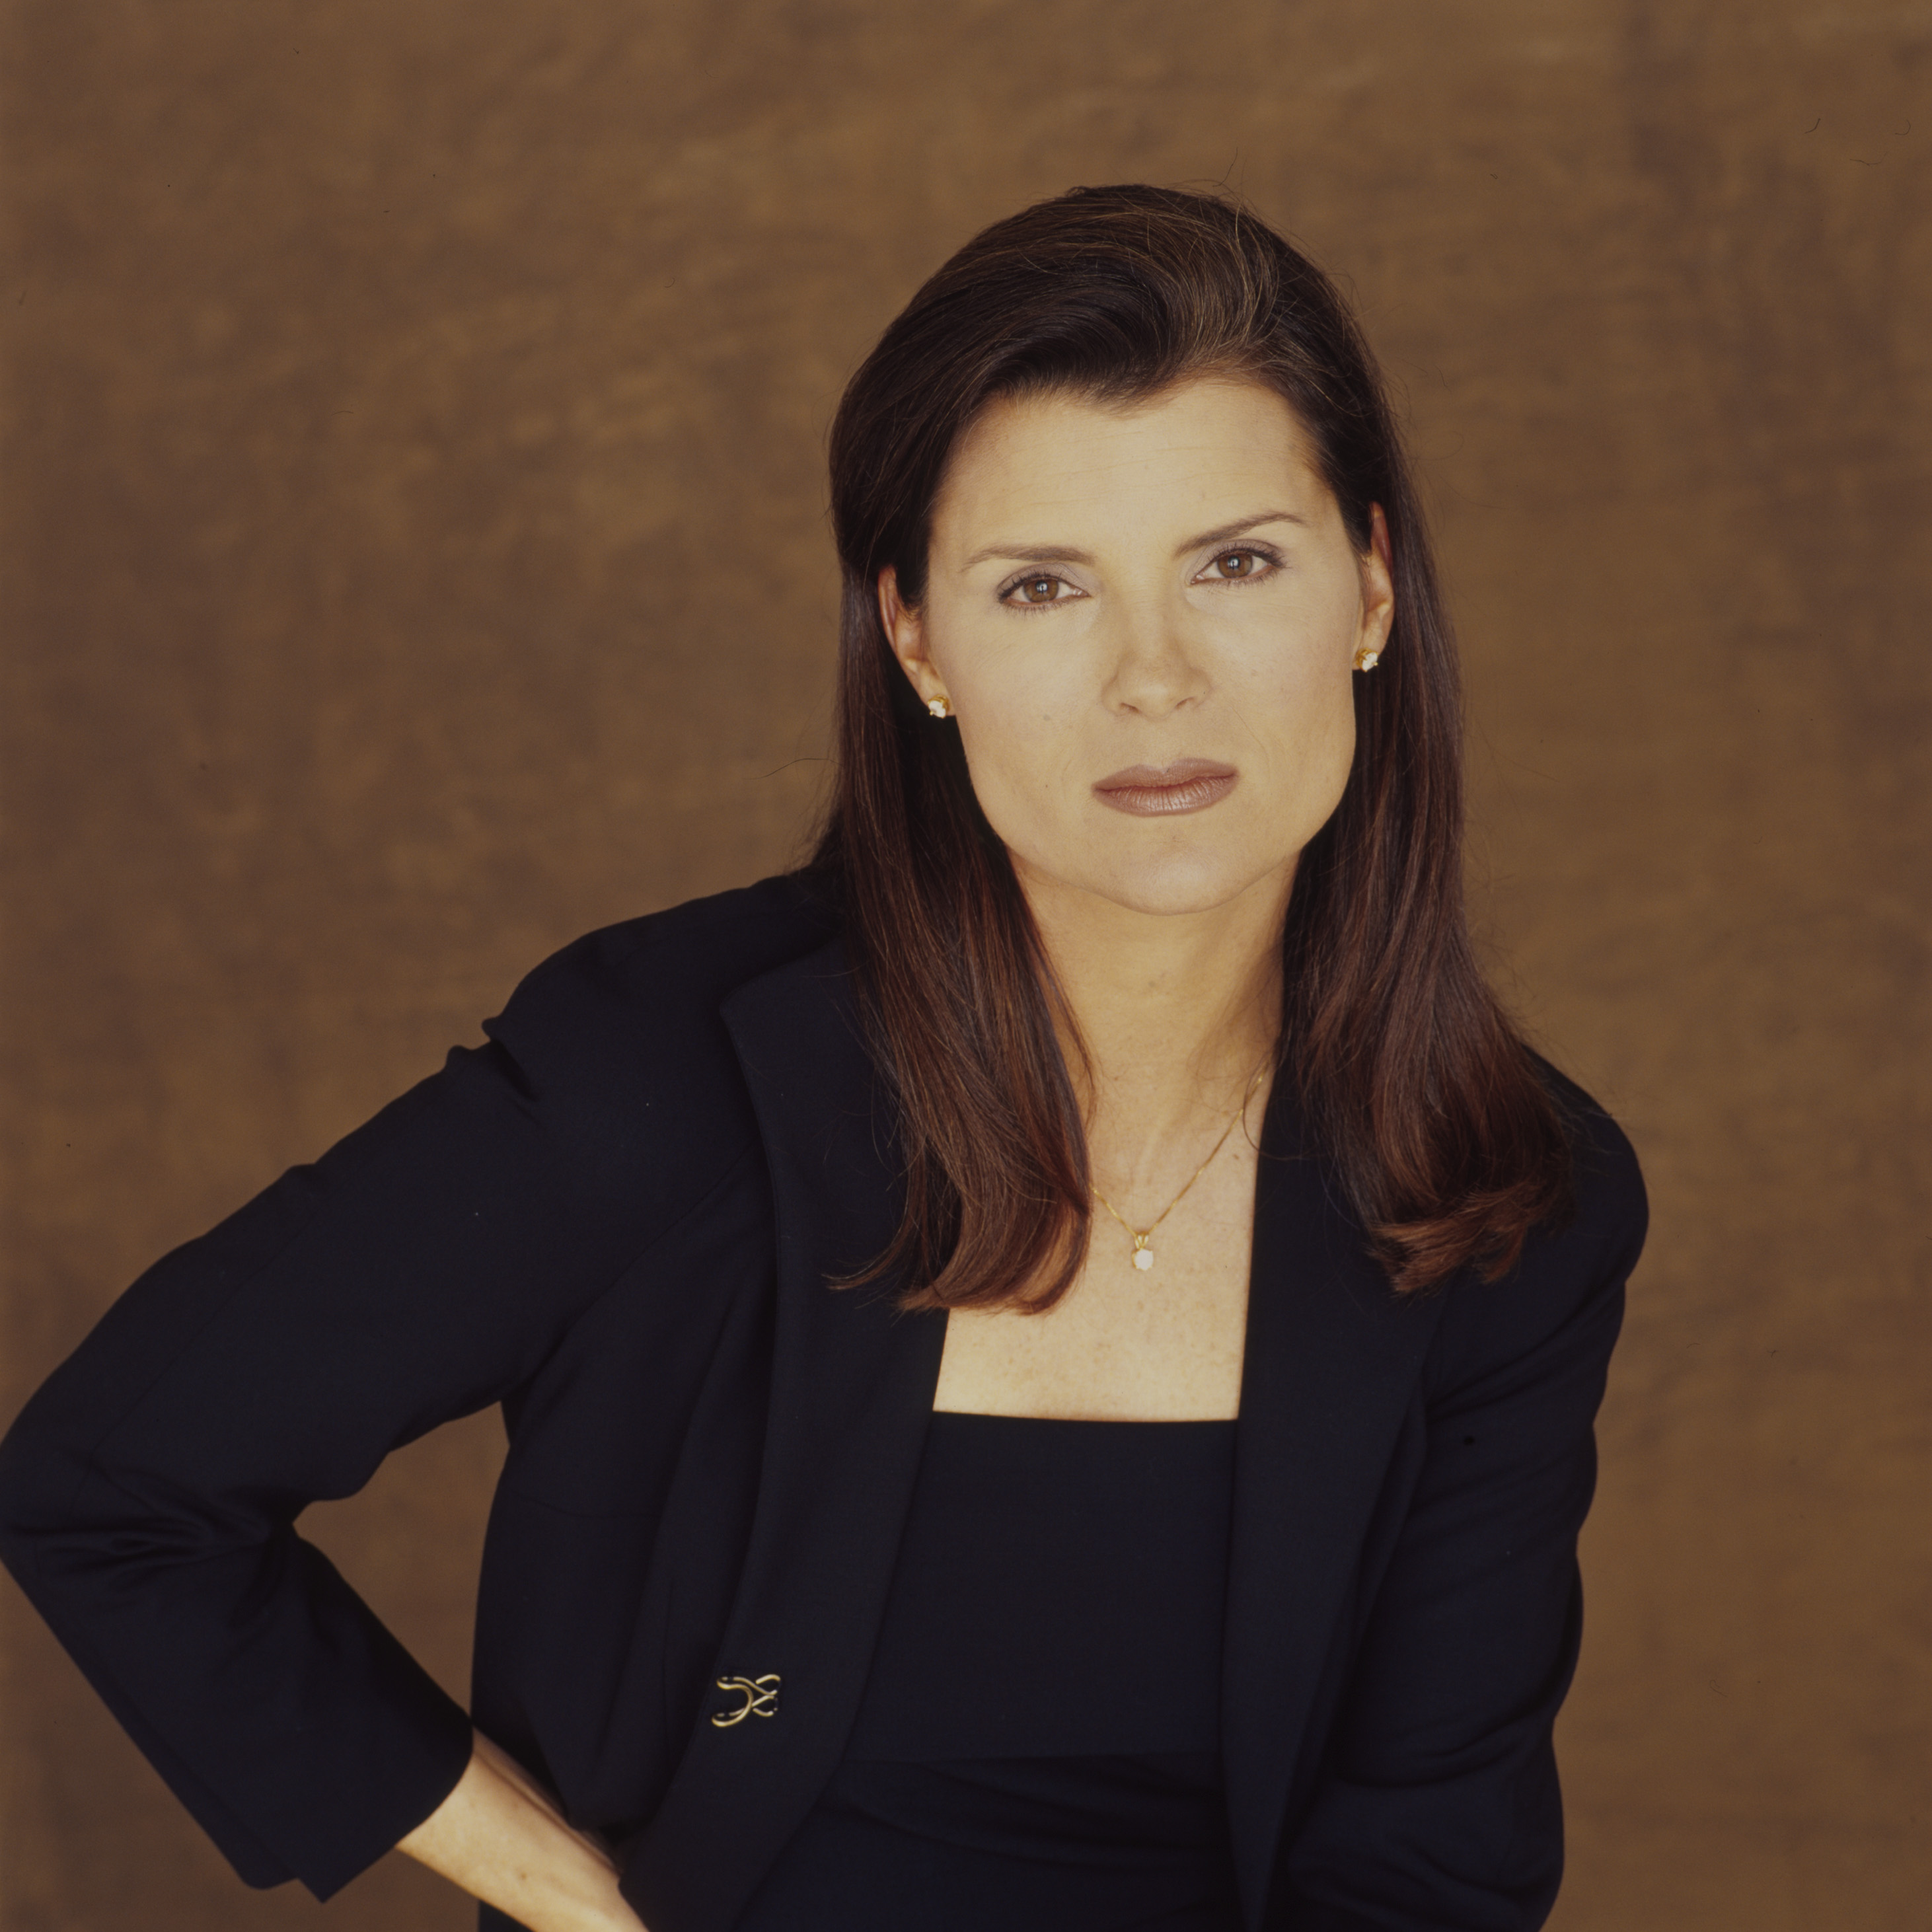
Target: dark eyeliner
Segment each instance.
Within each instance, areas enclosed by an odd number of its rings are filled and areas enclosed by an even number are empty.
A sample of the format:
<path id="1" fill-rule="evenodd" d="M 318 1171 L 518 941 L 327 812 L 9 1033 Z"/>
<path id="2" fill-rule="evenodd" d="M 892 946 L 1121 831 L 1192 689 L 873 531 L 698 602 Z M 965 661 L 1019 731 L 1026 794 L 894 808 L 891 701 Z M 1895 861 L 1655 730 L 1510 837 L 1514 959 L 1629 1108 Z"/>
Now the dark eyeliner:
<path id="1" fill-rule="evenodd" d="M 1218 548 L 1208 560 L 1202 572 L 1194 580 L 1233 587 L 1257 580 L 1254 575 L 1239 578 L 1206 577 L 1205 571 L 1223 557 L 1245 554 L 1259 559 L 1268 566 L 1270 573 L 1283 567 L 1283 554 L 1271 545 L 1258 542 L 1245 542 Z"/>
<path id="2" fill-rule="evenodd" d="M 996 601 L 1008 609 L 1037 611 L 1052 609 L 1067 602 L 1078 601 L 1079 593 L 1064 599 L 1057 597 L 1044 604 L 1010 602 L 1012 594 L 1026 583 L 1048 579 L 1072 591 L 1076 588 L 1054 572 L 1036 569 L 1018 573 L 996 592 Z"/>

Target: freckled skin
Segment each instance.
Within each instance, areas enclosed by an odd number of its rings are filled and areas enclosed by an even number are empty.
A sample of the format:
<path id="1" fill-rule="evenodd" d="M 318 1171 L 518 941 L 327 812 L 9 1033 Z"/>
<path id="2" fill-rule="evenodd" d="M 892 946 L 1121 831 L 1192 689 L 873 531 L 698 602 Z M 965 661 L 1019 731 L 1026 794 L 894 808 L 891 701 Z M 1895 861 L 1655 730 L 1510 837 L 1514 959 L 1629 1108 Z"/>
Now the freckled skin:
<path id="1" fill-rule="evenodd" d="M 1060 395 L 997 404 L 961 440 L 935 507 L 925 604 L 904 608 L 890 570 L 880 580 L 881 609 L 898 659 L 922 700 L 949 700 L 982 808 L 1008 848 L 1087 1052 L 1069 1054 L 1085 1107 L 1093 1181 L 1133 1228 L 1148 1229 L 1198 1168 L 1200 1174 L 1152 1237 L 1155 1265 L 1137 1270 L 1131 1235 L 1097 1212 L 1087 1259 L 1070 1293 L 1046 1316 L 956 1311 L 950 1316 L 936 1406 L 980 1412 L 1151 1420 L 1232 1417 L 1238 1406 L 1258 1127 L 1268 1082 L 1253 1087 L 1243 1131 L 1220 1142 L 1256 1069 L 1268 1065 L 1280 1014 L 1279 936 L 1299 854 L 1340 799 L 1354 748 L 1351 681 L 1358 653 L 1385 646 L 1393 607 L 1380 514 L 1370 554 L 1358 556 L 1294 413 L 1272 391 L 1246 382 L 1199 380 L 1124 410 Z M 1120 809 L 1120 797 L 1147 786 L 1190 810 Z M 1180 794 L 1176 764 L 1193 760 L 1200 800 Z M 1147 766 L 1124 793 L 1102 782 Z"/>

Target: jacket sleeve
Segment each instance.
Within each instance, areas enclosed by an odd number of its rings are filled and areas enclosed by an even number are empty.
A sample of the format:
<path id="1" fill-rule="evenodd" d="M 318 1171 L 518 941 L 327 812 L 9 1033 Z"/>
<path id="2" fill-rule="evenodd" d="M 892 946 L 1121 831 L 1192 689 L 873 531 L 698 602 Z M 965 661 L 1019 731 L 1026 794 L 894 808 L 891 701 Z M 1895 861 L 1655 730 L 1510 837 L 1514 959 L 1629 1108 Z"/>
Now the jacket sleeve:
<path id="1" fill-rule="evenodd" d="M 655 1165 L 616 1093 L 650 1089 L 624 1034 L 638 1022 L 580 948 L 533 974 L 478 1050 L 466 1050 L 311 1166 L 292 1170 L 213 1232 L 164 1257 L 124 1295 L 26 1408 L 0 1450 L 0 1555 L 116 1717 L 248 1882 L 264 1886 L 296 1876 L 326 1898 L 429 1815 L 460 1777 L 470 1750 L 470 1722 L 294 1525 L 307 1503 L 358 1490 L 391 1448 L 499 1399 L 538 1365 L 568 1321 L 619 1273 L 660 1219 L 657 1198 L 700 1153 L 689 1144 Z"/>
<path id="2" fill-rule="evenodd" d="M 1546 1922 L 1562 1876 L 1562 1822 L 1552 1732 L 1579 1654 L 1582 1605 L 1576 1543 L 1595 1484 L 1594 1419 L 1646 1222 L 1642 1184 L 1627 1143 L 1600 1114 L 1581 1223 L 1541 1244 L 1543 1252 L 1502 1282 L 1453 1289 L 1418 1418 L 1414 1484 L 1363 1629 L 1313 1803 L 1282 1852 L 1284 1892 L 1270 1919 L 1290 1932 L 1533 1932 Z"/>

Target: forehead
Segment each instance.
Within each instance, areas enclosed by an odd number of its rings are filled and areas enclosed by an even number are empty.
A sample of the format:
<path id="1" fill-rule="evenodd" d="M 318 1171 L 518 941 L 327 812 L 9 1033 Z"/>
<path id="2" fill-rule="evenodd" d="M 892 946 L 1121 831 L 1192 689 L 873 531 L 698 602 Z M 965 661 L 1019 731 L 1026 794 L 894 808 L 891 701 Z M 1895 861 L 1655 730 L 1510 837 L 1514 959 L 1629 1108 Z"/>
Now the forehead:
<path id="1" fill-rule="evenodd" d="M 1193 380 L 1126 406 L 1061 391 L 995 399 L 970 425 L 953 452 L 934 512 L 934 538 L 965 537 L 983 524 L 1078 518 L 1084 524 L 1168 516 L 1191 525 L 1215 508 L 1240 512 L 1257 491 L 1298 511 L 1315 508 L 1329 494 L 1316 466 L 1312 440 L 1291 407 L 1275 390 L 1251 380 L 1212 377 Z"/>

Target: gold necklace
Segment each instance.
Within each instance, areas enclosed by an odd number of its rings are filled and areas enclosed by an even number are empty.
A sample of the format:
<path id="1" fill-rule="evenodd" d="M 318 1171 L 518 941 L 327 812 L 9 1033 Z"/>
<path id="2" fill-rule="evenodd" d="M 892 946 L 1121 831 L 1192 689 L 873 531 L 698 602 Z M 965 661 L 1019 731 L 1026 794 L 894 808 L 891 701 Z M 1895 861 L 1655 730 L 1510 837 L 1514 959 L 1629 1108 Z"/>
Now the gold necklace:
<path id="1" fill-rule="evenodd" d="M 1245 1114 L 1249 1103 L 1266 1070 L 1265 1060 L 1250 1079 L 1239 1105 L 1210 1153 L 1160 1214 L 1144 1230 L 1137 1230 L 1127 1222 L 1096 1186 L 1089 1185 L 1094 1197 L 1133 1241 L 1132 1264 L 1137 1270 L 1147 1271 L 1153 1268 L 1156 1258 L 1149 1243 L 1154 1233 L 1181 1201 L 1224 1146 L 1236 1125 Z"/>

